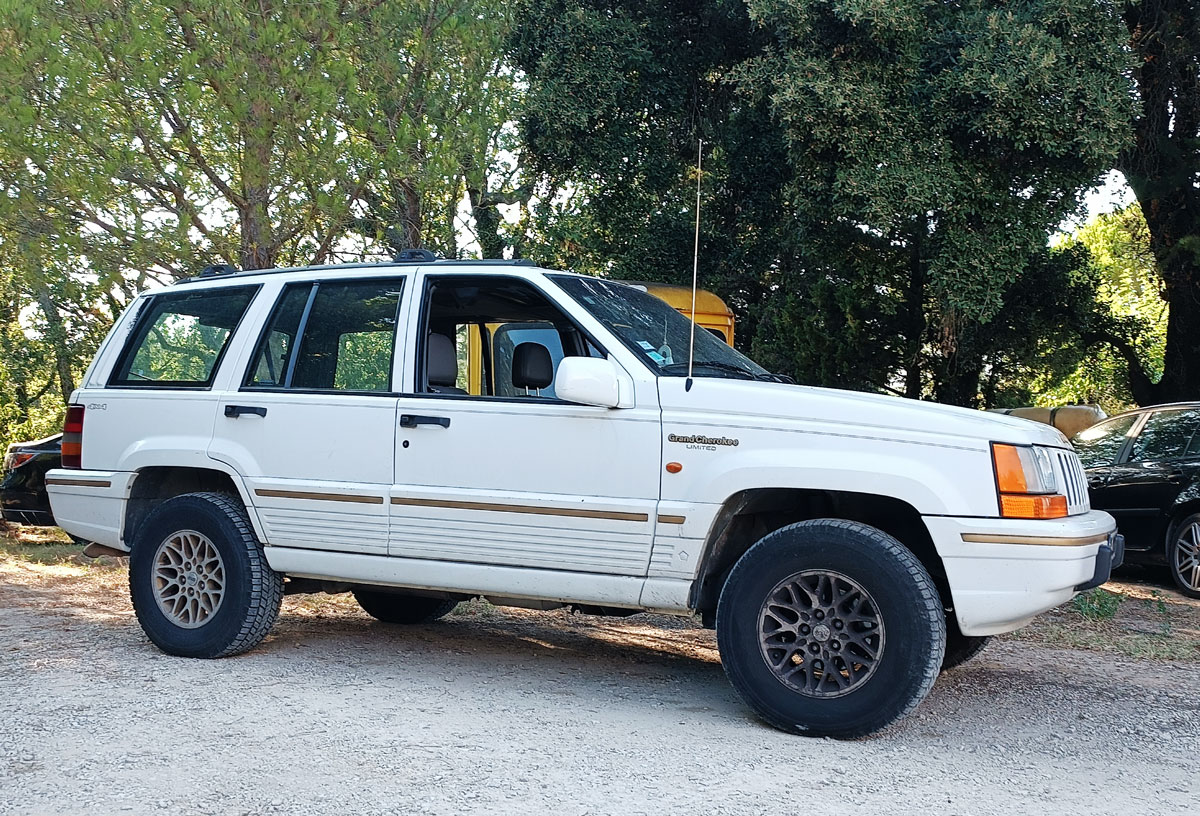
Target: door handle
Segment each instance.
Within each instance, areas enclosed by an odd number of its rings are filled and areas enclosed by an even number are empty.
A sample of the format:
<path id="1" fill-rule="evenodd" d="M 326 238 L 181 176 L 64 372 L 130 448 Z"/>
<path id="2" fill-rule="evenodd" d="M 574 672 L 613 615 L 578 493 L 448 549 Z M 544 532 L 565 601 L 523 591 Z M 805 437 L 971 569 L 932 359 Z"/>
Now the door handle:
<path id="1" fill-rule="evenodd" d="M 402 414 L 400 417 L 400 426 L 406 428 L 413 428 L 419 425 L 436 425 L 445 428 L 449 428 L 451 420 L 447 417 L 416 415 Z"/>
<path id="2" fill-rule="evenodd" d="M 1170 469 L 1167 475 L 1167 480 L 1173 484 L 1181 484 L 1187 481 L 1187 475 L 1181 468 L 1175 467 Z"/>
<path id="3" fill-rule="evenodd" d="M 236 418 L 244 414 L 253 414 L 264 418 L 267 414 L 267 408 L 258 406 L 230 405 L 224 405 L 224 417 Z"/>

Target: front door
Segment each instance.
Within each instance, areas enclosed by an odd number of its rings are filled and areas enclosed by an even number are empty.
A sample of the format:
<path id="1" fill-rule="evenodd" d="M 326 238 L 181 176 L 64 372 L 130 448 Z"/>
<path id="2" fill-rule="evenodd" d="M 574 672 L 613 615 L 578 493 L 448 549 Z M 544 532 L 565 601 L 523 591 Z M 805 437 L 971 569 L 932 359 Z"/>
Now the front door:
<path id="1" fill-rule="evenodd" d="M 566 571 L 641 576 L 647 573 L 659 487 L 660 425 L 656 399 L 622 410 L 570 404 L 554 397 L 553 380 L 557 362 L 565 356 L 602 355 L 606 353 L 533 283 L 516 276 L 425 275 L 408 347 L 413 348 L 413 393 L 399 397 L 395 462 L 396 482 L 390 497 L 391 553 L 395 556 Z"/>
<path id="2" fill-rule="evenodd" d="M 268 541 L 273 545 L 386 555 L 388 536 L 387 496 L 393 480 L 393 453 L 397 399 L 392 387 L 397 329 L 404 278 L 391 279 L 330 280 L 289 284 L 282 289 L 266 327 L 245 359 L 243 379 L 221 395 L 217 408 L 218 429 L 209 455 L 233 465 L 243 475 Z"/>

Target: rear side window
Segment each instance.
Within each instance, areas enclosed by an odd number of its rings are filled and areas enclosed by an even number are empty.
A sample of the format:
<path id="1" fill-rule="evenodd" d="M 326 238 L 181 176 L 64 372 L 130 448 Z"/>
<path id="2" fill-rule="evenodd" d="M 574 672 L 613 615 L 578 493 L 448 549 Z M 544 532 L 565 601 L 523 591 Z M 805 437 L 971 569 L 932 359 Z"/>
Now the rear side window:
<path id="1" fill-rule="evenodd" d="M 109 384 L 119 386 L 180 387 L 209 387 L 230 339 L 259 287 L 255 285 L 154 295 L 141 310 L 136 325 L 119 358 Z"/>
<path id="2" fill-rule="evenodd" d="M 404 279 L 292 284 L 285 288 L 258 346 L 244 382 L 245 387 L 259 388 L 389 393 L 397 318 Z"/>

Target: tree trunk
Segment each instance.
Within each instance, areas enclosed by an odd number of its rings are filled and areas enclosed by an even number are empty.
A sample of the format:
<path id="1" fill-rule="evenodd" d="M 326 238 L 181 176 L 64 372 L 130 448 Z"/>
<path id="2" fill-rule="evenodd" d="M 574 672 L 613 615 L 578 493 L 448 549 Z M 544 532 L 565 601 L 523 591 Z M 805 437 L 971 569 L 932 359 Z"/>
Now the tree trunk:
<path id="1" fill-rule="evenodd" d="M 1198 168 L 1193 145 L 1200 132 L 1200 23 L 1194 3 L 1189 0 L 1146 0 L 1125 6 L 1124 17 L 1135 53 L 1140 57 L 1135 75 L 1140 106 L 1133 123 L 1134 143 L 1122 154 L 1119 164 L 1137 198 L 1150 232 L 1152 250 L 1162 279 L 1169 310 L 1163 377 L 1156 383 L 1151 382 L 1135 357 L 1125 355 L 1130 366 L 1130 386 L 1135 400 L 1142 405 L 1200 398 L 1200 197 L 1193 182 Z"/>
<path id="2" fill-rule="evenodd" d="M 399 183 L 400 200 L 404 209 L 401 214 L 401 228 L 405 237 L 406 248 L 421 248 L 423 244 L 423 214 L 421 198 L 416 185 L 410 180 L 406 179 Z"/>
<path id="3" fill-rule="evenodd" d="M 905 377 L 904 397 L 919 399 L 922 393 L 922 353 L 926 331 L 926 325 L 924 309 L 926 278 L 924 262 L 921 256 L 927 222 L 922 217 L 914 230 L 911 241 L 909 284 L 905 302 L 907 334 L 904 353 Z"/>
<path id="4" fill-rule="evenodd" d="M 50 294 L 48 287 L 44 285 L 37 285 L 35 293 L 37 302 L 47 321 L 48 329 L 46 338 L 50 343 L 53 351 L 57 376 L 64 403 L 68 403 L 75 386 L 72 369 L 72 362 L 65 327 L 60 313 Z"/>
<path id="5" fill-rule="evenodd" d="M 496 204 L 488 201 L 486 189 L 468 188 L 468 194 L 476 229 L 476 235 L 481 249 L 482 257 L 488 259 L 503 258 L 507 242 L 500 236 L 499 231 L 502 219 Z"/>

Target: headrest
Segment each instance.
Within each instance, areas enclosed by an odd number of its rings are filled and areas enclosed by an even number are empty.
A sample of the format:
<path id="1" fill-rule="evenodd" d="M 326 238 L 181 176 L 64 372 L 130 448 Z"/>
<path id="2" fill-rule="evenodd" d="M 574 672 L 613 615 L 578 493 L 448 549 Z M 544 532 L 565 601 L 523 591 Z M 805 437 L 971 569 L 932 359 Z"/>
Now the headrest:
<path id="1" fill-rule="evenodd" d="M 428 384 L 434 386 L 455 386 L 457 378 L 457 354 L 454 342 L 446 335 L 430 333 L 427 338 L 427 366 L 426 373 Z"/>
<path id="2" fill-rule="evenodd" d="M 549 351 L 544 345 L 534 342 L 522 342 L 515 347 L 513 358 L 512 379 L 514 387 L 532 388 L 539 389 L 548 387 L 552 383 L 554 374 L 552 359 Z"/>

